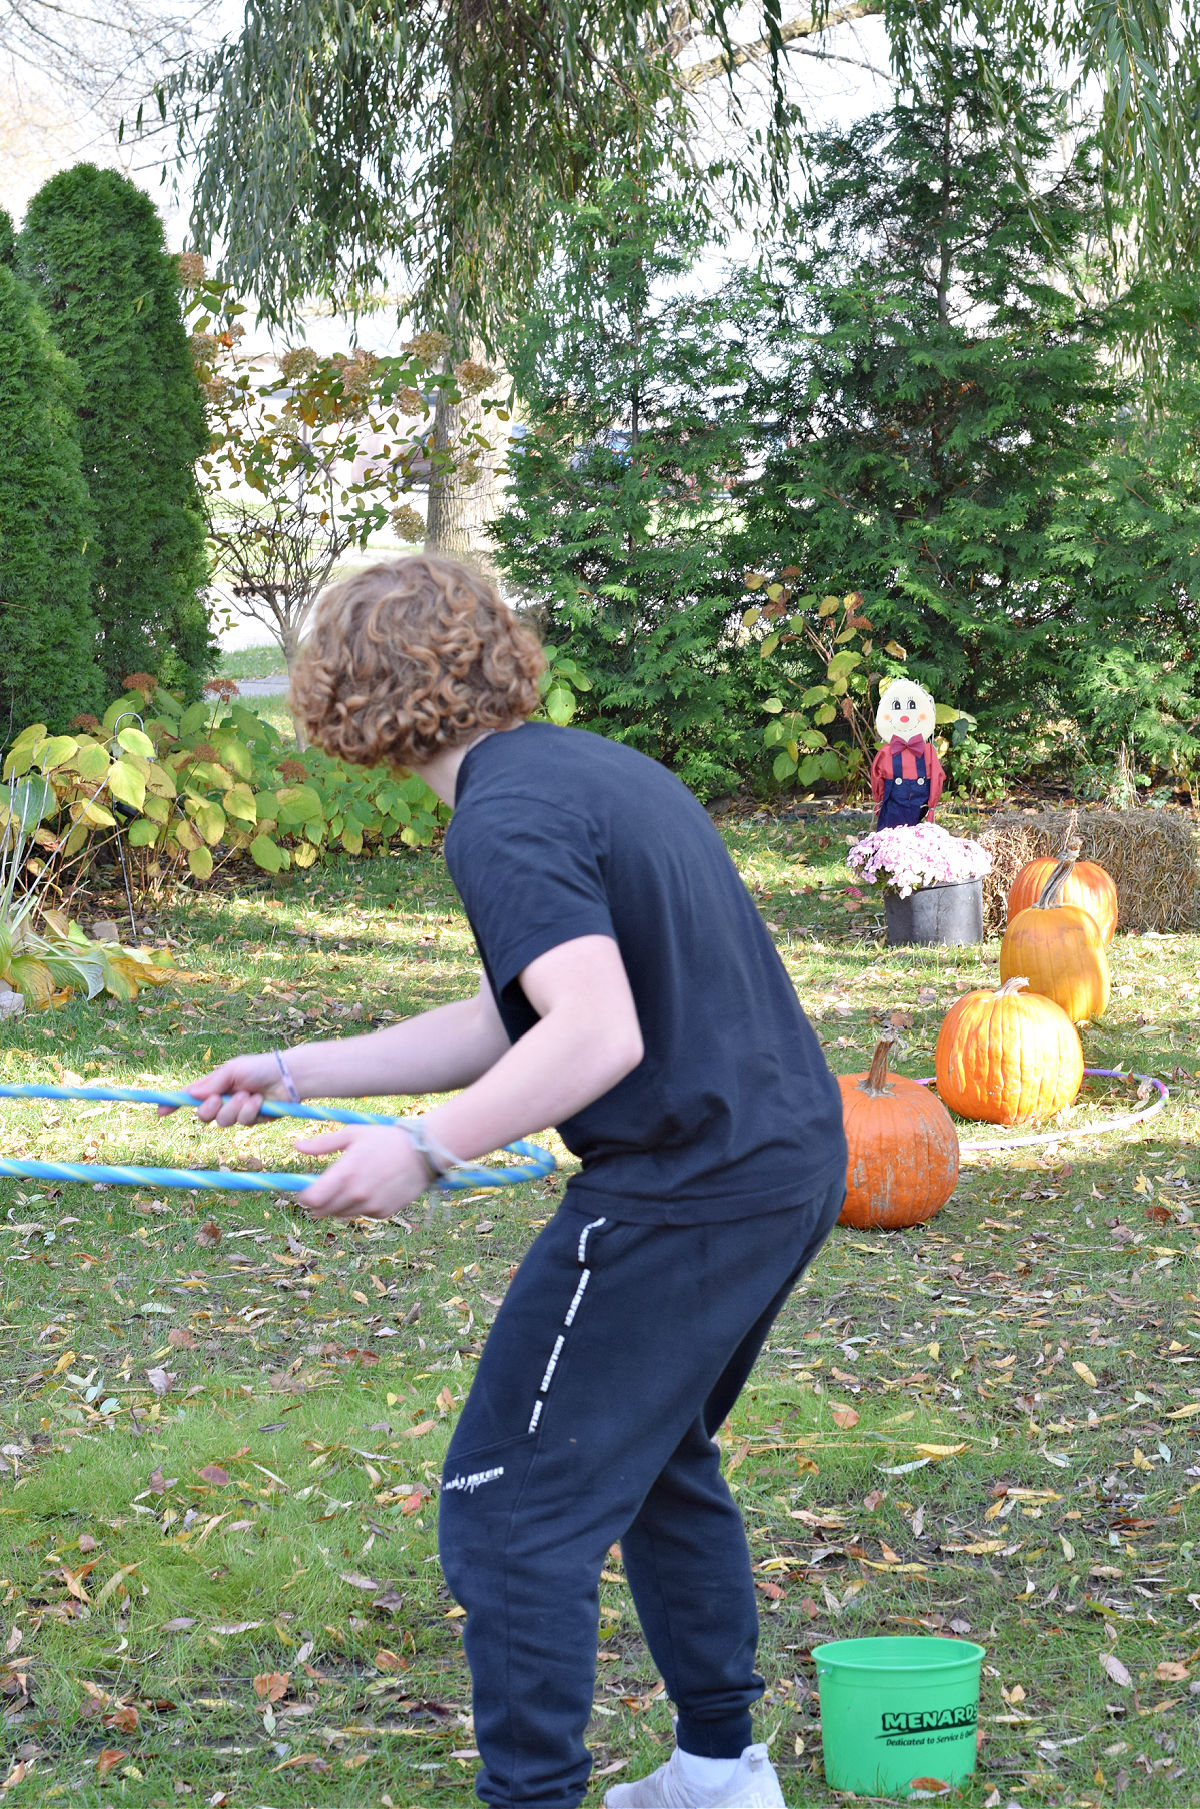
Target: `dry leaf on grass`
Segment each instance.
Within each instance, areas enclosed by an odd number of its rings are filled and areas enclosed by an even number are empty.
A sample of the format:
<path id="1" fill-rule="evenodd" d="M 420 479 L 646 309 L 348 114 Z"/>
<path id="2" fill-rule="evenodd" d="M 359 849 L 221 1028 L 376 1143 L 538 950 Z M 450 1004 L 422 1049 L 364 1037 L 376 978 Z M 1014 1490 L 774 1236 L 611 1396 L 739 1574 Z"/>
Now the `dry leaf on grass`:
<path id="1" fill-rule="evenodd" d="M 1126 1689 L 1132 1688 L 1132 1677 L 1126 1666 L 1115 1654 L 1107 1653 L 1101 1653 L 1098 1658 L 1101 1666 L 1111 1681 L 1121 1688 Z"/>
<path id="2" fill-rule="evenodd" d="M 255 1693 L 260 1699 L 273 1703 L 280 1701 L 286 1695 L 290 1685 L 290 1673 L 263 1673 L 255 1676 L 253 1683 Z"/>

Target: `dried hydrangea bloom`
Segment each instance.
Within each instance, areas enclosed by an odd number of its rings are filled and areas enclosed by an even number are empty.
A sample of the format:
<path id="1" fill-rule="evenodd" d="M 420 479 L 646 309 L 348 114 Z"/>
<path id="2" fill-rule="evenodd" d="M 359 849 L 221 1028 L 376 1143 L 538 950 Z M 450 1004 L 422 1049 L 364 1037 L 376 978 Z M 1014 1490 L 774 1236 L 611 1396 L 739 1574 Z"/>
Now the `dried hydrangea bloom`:
<path id="1" fill-rule="evenodd" d="M 310 374 L 319 366 L 319 360 L 317 355 L 311 348 L 302 346 L 289 349 L 282 353 L 278 360 L 279 369 L 286 380 L 290 382 L 297 381 Z"/>
<path id="2" fill-rule="evenodd" d="M 443 333 L 434 329 L 428 329 L 417 334 L 403 346 L 402 350 L 422 360 L 426 365 L 432 365 L 445 357 L 450 347 L 449 338 Z"/>
<path id="3" fill-rule="evenodd" d="M 196 251 L 178 253 L 177 262 L 178 279 L 182 287 L 191 290 L 196 290 L 203 284 L 206 275 L 204 258 Z"/>
<path id="4" fill-rule="evenodd" d="M 122 681 L 122 685 L 125 690 L 152 693 L 157 688 L 157 679 L 152 675 L 142 672 L 136 672 L 125 677 Z"/>
<path id="5" fill-rule="evenodd" d="M 423 543 L 427 525 L 418 510 L 409 503 L 395 509 L 391 515 L 391 522 L 399 540 L 410 543 Z"/>
<path id="6" fill-rule="evenodd" d="M 454 366 L 454 374 L 459 387 L 465 397 L 470 397 L 480 394 L 496 382 L 498 375 L 496 370 L 475 360 L 466 359 Z"/>

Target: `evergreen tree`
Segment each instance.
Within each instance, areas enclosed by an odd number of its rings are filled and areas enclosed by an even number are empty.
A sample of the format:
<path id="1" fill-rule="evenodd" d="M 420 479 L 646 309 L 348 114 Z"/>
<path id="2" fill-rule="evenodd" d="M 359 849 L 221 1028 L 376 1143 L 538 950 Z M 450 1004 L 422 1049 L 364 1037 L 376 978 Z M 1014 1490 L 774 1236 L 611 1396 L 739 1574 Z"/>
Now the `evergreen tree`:
<path id="1" fill-rule="evenodd" d="M 511 452 L 509 506 L 493 526 L 499 566 L 542 616 L 545 635 L 582 668 L 594 687 L 581 698 L 581 720 L 666 762 L 704 796 L 735 784 L 757 724 L 732 627 L 742 596 L 722 554 L 719 531 L 729 512 L 728 488 L 742 466 L 738 424 L 717 419 L 712 396 L 724 379 L 716 305 L 687 293 L 687 279 L 697 254 L 691 203 L 648 198 L 638 176 L 608 182 L 597 202 L 578 207 L 563 219 L 560 259 L 542 284 L 509 359 L 528 429 Z"/>
<path id="2" fill-rule="evenodd" d="M 52 343 L 44 315 L 25 285 L 0 261 L 0 741 L 37 719 L 60 731 L 77 712 L 94 710 L 101 701 L 99 679 L 93 656 L 95 625 L 90 606 L 92 516 L 74 423 L 75 379 L 69 364 Z"/>
<path id="3" fill-rule="evenodd" d="M 11 218 L 5 210 L 0 207 L 0 266 L 11 268 L 15 265 L 15 236 Z"/>
<path id="4" fill-rule="evenodd" d="M 741 549 L 747 565 L 797 568 L 796 590 L 863 591 L 873 625 L 908 649 L 908 667 L 941 697 L 981 717 L 984 728 L 1032 746 L 1048 720 L 1070 708 L 1081 661 L 1095 641 L 1097 598 L 1119 613 L 1120 599 L 1096 547 L 1090 494 L 1130 388 L 1112 374 L 1109 323 L 1081 303 L 1074 281 L 1099 218 L 1100 196 L 1087 144 L 1059 156 L 1066 121 L 1060 94 L 996 73 L 1013 88 L 1003 131 L 968 59 L 950 52 L 927 70 L 915 98 L 819 141 L 809 197 L 792 222 L 800 249 L 784 255 L 741 312 L 750 319 L 760 375 L 756 395 L 765 446 L 764 473 L 748 493 Z"/>
<path id="5" fill-rule="evenodd" d="M 214 658 L 204 593 L 207 579 L 204 521 L 193 466 L 208 444 L 202 401 L 180 312 L 176 264 L 165 248 L 162 223 L 150 199 L 120 173 L 83 163 L 52 178 L 33 199 L 18 244 L 21 265 L 47 310 L 56 342 L 78 367 L 82 384 L 78 429 L 96 521 L 97 555 L 94 606 L 101 634 L 98 658 L 110 692 L 129 672 L 144 670 L 194 691 Z"/>

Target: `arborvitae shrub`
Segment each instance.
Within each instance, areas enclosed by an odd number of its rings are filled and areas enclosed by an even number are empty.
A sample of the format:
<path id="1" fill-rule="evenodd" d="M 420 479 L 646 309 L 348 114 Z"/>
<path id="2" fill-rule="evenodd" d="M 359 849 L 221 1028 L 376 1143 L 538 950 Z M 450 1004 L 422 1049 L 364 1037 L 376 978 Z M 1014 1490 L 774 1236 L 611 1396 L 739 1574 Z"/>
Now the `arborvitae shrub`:
<path id="1" fill-rule="evenodd" d="M 91 511 L 75 424 L 76 385 L 70 365 L 53 344 L 44 315 L 26 286 L 0 259 L 0 741 L 35 719 L 62 730 L 78 712 L 92 709 L 103 695 L 94 659 L 95 623 L 90 607 Z"/>
<path id="2" fill-rule="evenodd" d="M 150 199 L 120 173 L 83 163 L 52 178 L 33 199 L 18 243 L 20 264 L 46 308 L 57 344 L 77 365 L 80 377 L 79 435 L 96 521 L 97 553 L 94 607 L 102 635 L 97 655 L 110 693 L 132 671 L 143 670 L 193 691 L 212 662 L 212 646 L 204 595 L 208 574 L 203 513 L 195 482 L 194 463 L 208 445 L 203 405 L 181 316 L 175 259 L 166 250 L 162 223 Z"/>

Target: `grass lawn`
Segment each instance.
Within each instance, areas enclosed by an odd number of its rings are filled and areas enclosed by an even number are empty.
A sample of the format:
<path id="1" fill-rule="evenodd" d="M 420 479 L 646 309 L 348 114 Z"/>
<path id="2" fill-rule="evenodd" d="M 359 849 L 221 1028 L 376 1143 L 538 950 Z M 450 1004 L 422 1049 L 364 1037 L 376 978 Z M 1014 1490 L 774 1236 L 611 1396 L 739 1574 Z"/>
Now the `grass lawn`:
<path id="1" fill-rule="evenodd" d="M 559 1195 L 549 1183 L 452 1203 L 437 1222 L 325 1228 L 274 1196 L 155 1194 L 3 1181 L 0 1209 L 6 1341 L 0 1457 L 0 1586 L 6 1801 L 463 1809 L 475 1769 L 460 1619 L 434 1557 L 438 1460 L 512 1268 Z M 1193 1543 L 1200 1415 L 1196 1124 L 1197 938 L 1117 937 L 1111 1014 L 1084 1034 L 1089 1065 L 1145 1070 L 1171 1079 L 1172 1105 L 1142 1131 L 971 1161 L 950 1204 L 926 1228 L 892 1236 L 839 1230 L 784 1316 L 722 1442 L 749 1528 L 763 1603 L 761 1720 L 791 1806 L 832 1801 L 822 1778 L 811 1647 L 833 1636 L 929 1630 L 967 1633 L 986 1647 L 980 1770 L 964 1804 L 1179 1804 L 1198 1765 L 1200 1602 Z M 473 947 L 436 853 L 400 857 L 321 868 L 234 896 L 186 892 L 155 928 L 174 939 L 186 978 L 133 1004 L 81 1005 L 0 1025 L 3 1078 L 174 1084 L 236 1049 L 354 1032 L 459 995 L 473 984 Z M 882 1013 L 899 1013 L 905 1073 L 927 1074 L 940 1015 L 962 987 L 995 982 L 997 950 L 890 951 L 844 886 L 844 822 L 737 824 L 726 833 L 837 1069 L 865 1068 Z M 7 1106 L 4 1152 L 127 1161 L 289 1165 L 288 1133 L 276 1127 L 224 1136 L 135 1107 Z M 605 1574 L 593 1745 L 602 1788 L 662 1761 L 671 1725 L 614 1557 Z"/>
<path id="2" fill-rule="evenodd" d="M 266 644 L 223 651 L 217 665 L 215 676 L 231 678 L 236 681 L 257 680 L 276 677 L 286 673 L 286 663 L 279 645 L 273 641 Z"/>

